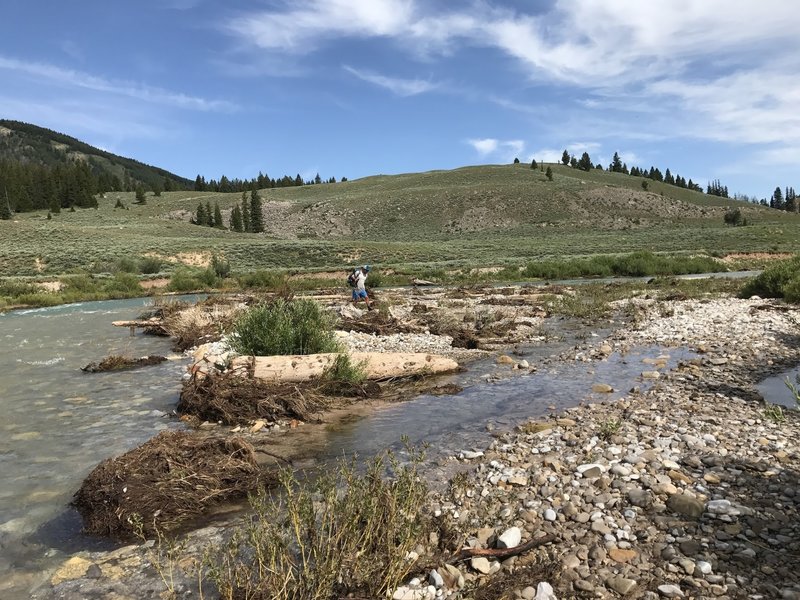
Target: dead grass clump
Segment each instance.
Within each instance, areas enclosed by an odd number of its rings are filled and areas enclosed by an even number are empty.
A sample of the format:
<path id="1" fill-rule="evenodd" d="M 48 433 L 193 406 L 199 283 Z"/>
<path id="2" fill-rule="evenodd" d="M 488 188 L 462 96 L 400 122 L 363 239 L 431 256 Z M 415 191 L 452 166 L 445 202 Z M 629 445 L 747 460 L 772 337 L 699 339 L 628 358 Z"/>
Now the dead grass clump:
<path id="1" fill-rule="evenodd" d="M 74 497 L 73 504 L 82 515 L 85 532 L 117 538 L 129 538 L 141 531 L 147 534 L 176 528 L 183 523 L 201 515 L 214 505 L 241 497 L 258 486 L 263 479 L 251 445 L 242 438 L 199 437 L 188 432 L 163 432 L 144 444 L 120 456 L 104 460 L 89 474 Z"/>
<path id="2" fill-rule="evenodd" d="M 245 424 L 258 419 L 276 420 L 282 418 L 294 418 L 304 421 L 308 421 L 330 406 L 331 400 L 308 384 L 272 384 L 256 379 L 242 377 L 234 373 L 221 373 L 200 377 L 194 376 L 184 384 L 176 410 L 179 414 L 195 416 L 202 421 L 219 422 L 229 425 Z"/>
<path id="3" fill-rule="evenodd" d="M 404 557 L 422 541 L 427 524 L 422 509 L 427 496 L 427 489 L 418 472 L 421 455 L 413 452 L 410 465 L 402 465 L 390 454 L 372 459 L 362 472 L 354 462 L 340 462 L 338 469 L 329 471 L 312 480 L 299 481 L 290 471 L 284 471 L 280 479 L 281 488 L 271 495 L 262 493 L 251 499 L 256 515 L 233 534 L 229 543 L 210 549 L 207 555 L 208 572 L 223 599 L 276 600 L 351 598 L 385 598 L 415 566 Z"/>
<path id="4" fill-rule="evenodd" d="M 238 305 L 207 300 L 192 306 L 186 306 L 179 310 L 170 310 L 163 318 L 163 329 L 175 340 L 174 347 L 175 351 L 182 351 L 200 344 L 219 340 L 222 332 L 229 328 L 240 311 Z"/>
<path id="5" fill-rule="evenodd" d="M 145 357 L 135 358 L 118 355 L 110 355 L 102 360 L 98 363 L 94 362 L 87 365 L 81 368 L 82 371 L 92 373 L 122 370 L 159 364 L 167 360 L 165 356 L 151 355 Z"/>
<path id="6" fill-rule="evenodd" d="M 418 326 L 410 324 L 404 323 L 389 315 L 380 311 L 372 311 L 366 313 L 361 317 L 357 319 L 342 317 L 337 327 L 342 330 L 363 333 L 381 335 L 389 335 L 399 333 L 417 333 L 422 329 Z"/>

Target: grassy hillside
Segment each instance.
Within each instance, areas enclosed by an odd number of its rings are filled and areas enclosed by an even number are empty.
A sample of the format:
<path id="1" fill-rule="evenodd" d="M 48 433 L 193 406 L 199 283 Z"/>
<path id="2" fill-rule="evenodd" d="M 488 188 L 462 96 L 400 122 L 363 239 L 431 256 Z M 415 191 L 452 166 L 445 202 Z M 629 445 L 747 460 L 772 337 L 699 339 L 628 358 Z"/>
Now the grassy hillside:
<path id="1" fill-rule="evenodd" d="M 448 171 L 371 177 L 349 182 L 262 191 L 267 234 L 239 234 L 192 225 L 187 221 L 199 202 L 219 203 L 226 220 L 230 208 L 241 201 L 241 194 L 170 192 L 159 198 L 148 196 L 146 206 L 133 205 L 133 194 L 108 193 L 98 208 L 61 213 L 49 221 L 44 213 L 18 214 L 13 221 L 0 221 L 0 275 L 45 275 L 84 270 L 100 272 L 112 270 L 115 262 L 151 254 L 176 262 L 167 264 L 168 271 L 181 262 L 204 262 L 212 252 L 226 256 L 234 270 L 271 269 L 340 269 L 357 262 L 406 266 L 426 272 L 437 269 L 527 264 L 531 260 L 646 250 L 691 253 L 794 251 L 800 246 L 800 217 L 653 182 L 648 192 L 642 191 L 640 178 L 595 171 L 587 173 L 556 165 L 552 182 L 526 165 L 469 167 Z M 722 221 L 727 206 L 740 206 L 752 226 L 729 228 Z M 113 208 L 119 198 L 128 209 Z"/>
<path id="2" fill-rule="evenodd" d="M 163 169 L 144 164 L 135 160 L 110 153 L 63 134 L 41 127 L 16 121 L 0 119 L 0 160 L 10 160 L 52 166 L 72 160 L 87 160 L 96 173 L 106 172 L 123 180 L 125 172 L 134 180 L 142 182 L 149 187 L 162 186 L 165 178 L 169 178 L 181 187 L 191 187 L 194 182 Z"/>

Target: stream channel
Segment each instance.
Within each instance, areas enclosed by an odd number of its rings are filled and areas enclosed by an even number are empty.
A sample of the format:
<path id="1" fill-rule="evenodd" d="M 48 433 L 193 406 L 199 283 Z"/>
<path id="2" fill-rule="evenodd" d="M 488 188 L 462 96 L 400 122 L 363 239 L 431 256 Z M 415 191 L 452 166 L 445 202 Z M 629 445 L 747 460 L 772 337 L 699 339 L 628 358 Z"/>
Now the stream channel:
<path id="1" fill-rule="evenodd" d="M 112 543 L 80 534 L 80 518 L 68 504 L 84 478 L 98 462 L 133 448 L 164 429 L 183 427 L 170 413 L 178 400 L 180 382 L 189 358 L 172 354 L 169 339 L 138 334 L 131 338 L 127 329 L 112 327 L 111 321 L 137 318 L 152 301 L 148 299 L 84 303 L 0 314 L 0 407 L 3 417 L 0 427 L 0 598 L 24 598 L 68 555 L 79 550 L 113 548 Z M 322 462 L 355 452 L 364 457 L 388 447 L 399 447 L 400 436 L 407 435 L 412 444 L 430 443 L 428 456 L 433 459 L 456 454 L 461 450 L 486 447 L 492 430 L 510 429 L 517 422 L 589 401 L 610 400 L 635 387 L 646 388 L 640 372 L 649 369 L 642 360 L 669 354 L 667 370 L 692 354 L 683 349 L 652 347 L 635 348 L 622 357 L 615 353 L 605 361 L 561 363 L 544 359 L 565 353 L 587 339 L 603 339 L 615 324 L 607 324 L 608 329 L 587 328 L 579 323 L 553 318 L 543 324 L 549 340 L 538 346 L 517 348 L 518 355 L 540 369 L 527 375 L 495 364 L 494 357 L 473 362 L 463 372 L 441 379 L 465 388 L 453 396 L 421 396 L 402 403 L 381 406 L 328 432 L 318 457 Z M 166 363 L 136 370 L 95 374 L 82 373 L 80 367 L 111 354 L 172 356 Z M 620 392 L 598 395 L 590 392 L 593 383 L 607 383 Z"/>

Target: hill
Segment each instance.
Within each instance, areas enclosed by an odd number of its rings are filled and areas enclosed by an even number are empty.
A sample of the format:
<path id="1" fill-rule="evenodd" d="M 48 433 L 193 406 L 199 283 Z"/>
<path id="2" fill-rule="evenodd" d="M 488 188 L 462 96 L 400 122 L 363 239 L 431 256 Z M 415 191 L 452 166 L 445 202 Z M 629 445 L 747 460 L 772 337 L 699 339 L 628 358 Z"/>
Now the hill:
<path id="1" fill-rule="evenodd" d="M 180 262 L 204 264 L 213 253 L 223 254 L 238 271 L 266 268 L 308 270 L 341 269 L 358 261 L 414 269 L 424 274 L 451 269 L 525 264 L 536 259 L 643 251 L 719 254 L 743 252 L 794 252 L 800 245 L 800 216 L 655 182 L 644 192 L 641 178 L 600 171 L 585 172 L 553 164 L 554 181 L 524 165 L 487 165 L 444 171 L 372 177 L 347 182 L 261 190 L 266 234 L 242 234 L 190 224 L 190 219 L 199 203 L 218 204 L 227 223 L 232 207 L 241 202 L 241 194 L 185 191 L 164 193 L 161 198 L 148 195 L 146 205 L 134 205 L 132 193 L 110 192 L 100 199 L 98 208 L 61 213 L 48 220 L 44 211 L 19 214 L 11 221 L 0 221 L 0 275 L 47 275 L 79 270 L 98 272 L 113 270 L 115 262 L 147 255 L 162 258 L 169 269 Z M 728 207 L 738 206 L 752 225 L 744 227 L 725 226 L 723 217 Z M 126 208 L 114 208 L 119 200 Z"/>
<path id="2" fill-rule="evenodd" d="M 184 189 L 193 187 L 192 181 L 165 170 L 107 152 L 64 134 L 30 124 L 9 120 L 0 119 L 0 161 L 17 161 L 51 167 L 77 161 L 87 161 L 95 174 L 105 173 L 109 176 L 118 178 L 120 182 L 125 182 L 127 177 L 134 183 L 141 182 L 149 189 L 162 188 L 168 178 L 173 184 L 173 189 Z"/>

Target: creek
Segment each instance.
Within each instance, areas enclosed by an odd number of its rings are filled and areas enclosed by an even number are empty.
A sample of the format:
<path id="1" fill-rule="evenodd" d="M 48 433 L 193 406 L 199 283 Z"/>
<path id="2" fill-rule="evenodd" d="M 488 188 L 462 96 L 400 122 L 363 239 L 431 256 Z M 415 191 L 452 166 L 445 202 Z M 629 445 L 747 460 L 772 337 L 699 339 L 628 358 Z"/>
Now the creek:
<path id="1" fill-rule="evenodd" d="M 151 302 L 147 299 L 85 303 L 0 314 L 0 406 L 4 418 L 0 426 L 0 463 L 4 482 L 0 490 L 0 583 L 0 595 L 4 598 L 28 597 L 29 590 L 47 579 L 47 573 L 75 550 L 112 548 L 112 543 L 80 534 L 80 518 L 68 504 L 84 478 L 98 462 L 135 447 L 165 428 L 179 428 L 182 423 L 169 415 L 176 404 L 187 359 L 170 353 L 170 339 L 140 335 L 130 337 L 127 329 L 110 326 L 113 320 L 135 319 Z M 388 447 L 398 447 L 401 436 L 408 436 L 411 444 L 428 443 L 430 458 L 439 458 L 488 444 L 492 430 L 508 429 L 518 422 L 589 401 L 612 400 L 636 386 L 646 387 L 640 372 L 652 369 L 641 361 L 667 354 L 667 370 L 689 355 L 688 351 L 650 347 L 633 349 L 624 356 L 615 354 L 604 361 L 550 361 L 546 358 L 566 352 L 585 339 L 606 337 L 610 330 L 590 329 L 576 322 L 552 318 L 544 323 L 548 341 L 542 345 L 517 348 L 517 360 L 527 359 L 531 365 L 543 365 L 535 373 L 521 374 L 490 359 L 475 361 L 463 372 L 441 379 L 466 388 L 452 396 L 420 396 L 406 402 L 379 406 L 358 418 L 329 429 L 317 460 L 326 461 L 356 452 L 367 456 Z M 82 373 L 80 367 L 111 354 L 171 356 L 167 363 L 136 370 L 94 374 Z M 592 383 L 609 383 L 617 392 L 610 394 L 591 394 Z"/>

